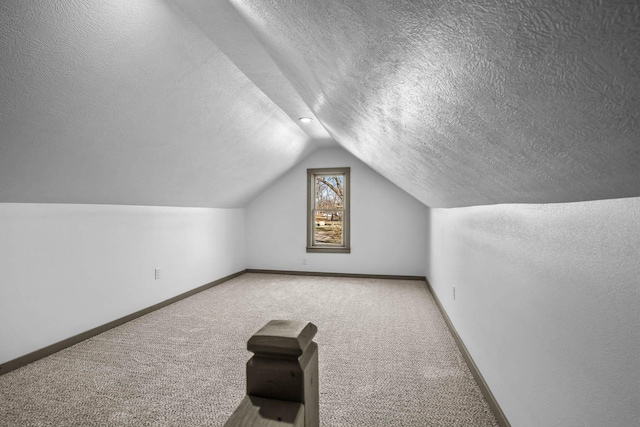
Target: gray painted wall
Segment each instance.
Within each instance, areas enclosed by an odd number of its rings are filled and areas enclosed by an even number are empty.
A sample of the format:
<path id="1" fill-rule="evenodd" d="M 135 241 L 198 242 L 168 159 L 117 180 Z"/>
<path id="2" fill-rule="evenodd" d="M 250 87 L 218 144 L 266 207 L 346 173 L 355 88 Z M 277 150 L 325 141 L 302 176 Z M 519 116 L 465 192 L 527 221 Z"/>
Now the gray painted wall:
<path id="1" fill-rule="evenodd" d="M 0 331 L 0 364 L 101 325 L 246 268 L 243 209 L 223 209 L 93 205 L 22 204 L 0 204 Z M 155 280 L 154 269 L 161 268 L 161 280 Z"/>
<path id="2" fill-rule="evenodd" d="M 434 209 L 430 211 L 430 253 L 428 258 L 427 275 L 456 328 L 512 425 L 517 427 L 562 426 L 627 427 L 640 424 L 640 197 L 565 204 L 483 206 L 452 209 Z M 453 286 L 457 296 L 453 300 Z"/>
<path id="3" fill-rule="evenodd" d="M 422 237 L 427 231 L 427 208 L 415 199 L 381 176 L 342 148 L 329 148 L 318 150 L 287 173 L 246 207 L 248 268 L 325 272 L 403 275 L 424 275 L 423 261 L 427 253 L 427 244 Z M 351 254 L 306 253 L 306 238 L 307 168 L 351 167 Z"/>

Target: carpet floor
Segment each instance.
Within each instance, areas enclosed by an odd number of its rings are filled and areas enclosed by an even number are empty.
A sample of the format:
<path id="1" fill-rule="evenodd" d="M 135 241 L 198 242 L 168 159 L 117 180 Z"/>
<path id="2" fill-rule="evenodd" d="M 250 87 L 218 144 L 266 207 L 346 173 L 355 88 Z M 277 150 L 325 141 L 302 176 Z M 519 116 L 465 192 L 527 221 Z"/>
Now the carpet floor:
<path id="1" fill-rule="evenodd" d="M 315 340 L 319 346 L 320 416 L 322 426 L 452 426 L 469 427 L 498 425 L 447 328 L 425 283 L 421 281 L 295 276 L 248 273 L 125 324 L 0 377 L 0 426 L 222 426 L 243 398 L 245 391 L 245 364 L 251 355 L 246 349 L 246 340 L 271 319 L 309 320 L 319 328 Z"/>

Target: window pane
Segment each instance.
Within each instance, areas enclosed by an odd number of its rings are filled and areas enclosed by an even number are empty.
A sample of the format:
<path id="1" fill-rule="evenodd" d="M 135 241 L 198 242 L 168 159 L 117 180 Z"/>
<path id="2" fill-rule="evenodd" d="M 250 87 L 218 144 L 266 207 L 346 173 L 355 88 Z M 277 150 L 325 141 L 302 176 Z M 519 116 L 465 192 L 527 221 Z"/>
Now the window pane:
<path id="1" fill-rule="evenodd" d="M 343 242 L 343 228 L 342 224 L 343 215 L 343 211 L 341 210 L 316 209 L 314 212 L 315 219 L 314 230 L 314 243 L 333 244 L 341 245 Z"/>
<path id="2" fill-rule="evenodd" d="M 315 209 L 342 209 L 344 206 L 344 175 L 317 175 L 315 181 Z"/>

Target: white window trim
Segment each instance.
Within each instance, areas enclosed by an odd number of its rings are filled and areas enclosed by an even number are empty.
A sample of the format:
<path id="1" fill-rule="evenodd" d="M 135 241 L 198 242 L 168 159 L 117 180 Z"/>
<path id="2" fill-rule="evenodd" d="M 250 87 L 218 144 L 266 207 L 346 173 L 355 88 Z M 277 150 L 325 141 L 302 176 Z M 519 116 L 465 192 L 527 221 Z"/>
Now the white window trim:
<path id="1" fill-rule="evenodd" d="M 329 253 L 350 253 L 350 167 L 341 167 L 339 168 L 320 168 L 307 170 L 307 243 L 306 252 Z M 342 244 L 315 243 L 314 235 L 315 221 L 313 213 L 315 206 L 315 177 L 318 175 L 344 175 L 344 196 L 343 239 Z"/>

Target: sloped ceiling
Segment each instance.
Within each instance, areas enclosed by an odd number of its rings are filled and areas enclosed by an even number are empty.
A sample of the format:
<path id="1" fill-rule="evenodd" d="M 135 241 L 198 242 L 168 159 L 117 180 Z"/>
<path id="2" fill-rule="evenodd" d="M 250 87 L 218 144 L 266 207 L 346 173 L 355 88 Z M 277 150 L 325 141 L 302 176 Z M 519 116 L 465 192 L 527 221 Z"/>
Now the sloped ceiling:
<path id="1" fill-rule="evenodd" d="M 640 196 L 640 6 L 637 2 L 581 1 L 533 2 L 480 1 L 256 0 L 59 0 L 44 2 L 5 0 L 0 3 L 0 202 L 100 203 L 224 207 L 243 206 L 271 182 L 316 148 L 338 143 L 428 206 L 445 207 L 517 202 L 558 202 Z M 310 126 L 297 122 L 300 115 L 317 118 Z"/>
<path id="2" fill-rule="evenodd" d="M 640 4 L 636 1 L 564 1 L 444 0 L 440 1 L 296 0 L 230 0 L 259 35 L 282 70 L 333 137 L 348 150 L 428 206 L 445 207 L 514 202 L 563 202 L 640 195 Z"/>
<path id="3" fill-rule="evenodd" d="M 316 148 L 335 143 L 317 121 L 308 126 L 298 123 L 296 114 L 314 116 L 301 100 L 292 99 L 286 113 L 219 49 L 218 45 L 173 3 L 159 0 L 70 1 L 29 2 L 20 0 L 4 0 L 0 6 L 0 202 L 50 202 L 225 207 L 245 206 L 259 191 Z M 229 40 L 243 39 L 234 52 L 238 59 L 268 56 L 235 11 L 225 0 L 217 11 L 226 14 L 216 17 L 229 24 L 225 32 L 216 33 L 228 48 Z M 259 77 L 284 91 L 298 95 L 274 64 L 271 69 L 263 68 Z"/>

